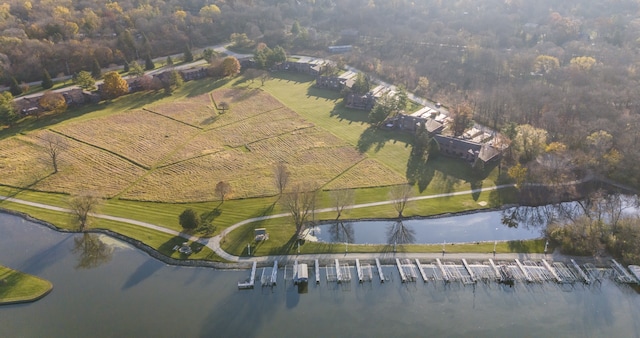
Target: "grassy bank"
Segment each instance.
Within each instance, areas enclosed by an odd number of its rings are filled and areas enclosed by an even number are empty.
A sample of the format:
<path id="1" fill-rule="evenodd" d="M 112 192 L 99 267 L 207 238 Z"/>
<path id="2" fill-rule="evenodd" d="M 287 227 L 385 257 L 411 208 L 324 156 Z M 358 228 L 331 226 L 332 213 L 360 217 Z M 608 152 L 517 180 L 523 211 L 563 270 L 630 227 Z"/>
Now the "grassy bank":
<path id="1" fill-rule="evenodd" d="M 24 273 L 0 265 L 0 305 L 5 304 L 29 302 L 35 301 L 43 297 L 52 290 L 53 286 L 49 281 Z"/>

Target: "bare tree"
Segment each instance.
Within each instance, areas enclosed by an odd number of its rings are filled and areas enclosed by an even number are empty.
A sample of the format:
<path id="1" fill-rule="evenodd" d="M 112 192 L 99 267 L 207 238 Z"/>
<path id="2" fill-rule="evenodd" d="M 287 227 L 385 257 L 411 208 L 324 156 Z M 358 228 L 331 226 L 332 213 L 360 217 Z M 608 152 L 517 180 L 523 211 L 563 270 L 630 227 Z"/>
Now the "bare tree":
<path id="1" fill-rule="evenodd" d="M 342 189 L 340 190 L 335 190 L 331 192 L 331 197 L 333 202 L 333 206 L 335 207 L 337 214 L 336 219 L 339 219 L 342 213 L 346 206 L 353 204 L 354 200 L 354 189 Z"/>
<path id="2" fill-rule="evenodd" d="M 394 207 L 398 213 L 398 217 L 403 217 L 403 213 L 409 201 L 413 194 L 412 186 L 408 184 L 403 184 L 405 185 L 400 185 L 392 187 L 389 193 L 389 195 L 393 202 Z"/>
<path id="3" fill-rule="evenodd" d="M 303 184 L 297 184 L 291 187 L 291 188 L 284 196 L 282 203 L 284 208 L 286 208 L 290 213 L 296 228 L 296 233 L 300 235 L 308 218 L 313 214 L 313 210 L 317 193 L 317 189 L 315 185 L 308 183 Z"/>
<path id="4" fill-rule="evenodd" d="M 282 195 L 287 186 L 289 181 L 290 173 L 284 163 L 280 161 L 274 168 L 274 184 L 277 190 L 279 195 Z"/>
<path id="5" fill-rule="evenodd" d="M 71 208 L 71 213 L 80 230 L 81 231 L 85 231 L 89 223 L 88 219 L 91 213 L 95 212 L 100 203 L 101 199 L 98 197 L 90 193 L 82 193 L 82 194 L 74 196 L 70 199 L 69 204 L 70 210 Z"/>
<path id="6" fill-rule="evenodd" d="M 218 109 L 224 114 L 230 107 L 229 103 L 225 101 L 223 101 L 218 104 Z"/>
<path id="7" fill-rule="evenodd" d="M 264 71 L 260 76 L 261 84 L 263 87 L 265 82 L 271 79 L 271 75 L 266 71 Z"/>
<path id="8" fill-rule="evenodd" d="M 397 220 L 387 228 L 386 234 L 387 236 L 387 243 L 392 245 L 401 244 L 409 244 L 415 242 L 415 230 L 405 225 L 401 220 Z"/>
<path id="9" fill-rule="evenodd" d="M 216 184 L 215 190 L 216 196 L 217 194 L 223 203 L 225 199 L 232 191 L 231 185 L 229 183 L 222 181 L 221 181 Z"/>
<path id="10" fill-rule="evenodd" d="M 45 143 L 45 150 L 47 155 L 50 160 L 54 170 L 54 174 L 58 172 L 58 167 L 60 155 L 68 148 L 68 144 L 65 138 L 57 134 L 51 133 L 47 133 L 42 139 Z"/>

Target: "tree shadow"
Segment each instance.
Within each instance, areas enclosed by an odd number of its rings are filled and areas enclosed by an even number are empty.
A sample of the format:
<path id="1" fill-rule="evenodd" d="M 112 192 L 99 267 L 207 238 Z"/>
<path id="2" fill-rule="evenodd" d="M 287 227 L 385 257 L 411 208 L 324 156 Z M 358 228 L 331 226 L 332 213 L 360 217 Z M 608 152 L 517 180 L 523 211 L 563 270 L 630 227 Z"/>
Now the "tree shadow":
<path id="1" fill-rule="evenodd" d="M 314 97 L 317 99 L 324 99 L 327 101 L 337 101 L 341 99 L 341 97 L 340 92 L 339 92 L 332 90 L 323 88 L 319 88 L 314 85 L 311 85 L 307 90 L 307 97 Z"/>
<path id="2" fill-rule="evenodd" d="M 122 286 L 121 290 L 125 290 L 135 286 L 153 275 L 157 271 L 165 266 L 161 261 L 151 258 L 149 258 L 133 272 Z"/>
<path id="3" fill-rule="evenodd" d="M 222 210 L 220 208 L 221 202 L 217 207 L 212 210 L 205 213 L 201 214 L 202 221 L 208 222 L 210 223 L 214 221 L 216 217 L 218 217 L 222 214 Z"/>
<path id="4" fill-rule="evenodd" d="M 330 113 L 330 117 L 335 117 L 341 122 L 346 120 L 350 124 L 355 122 L 357 123 L 364 124 L 369 122 L 368 113 L 367 115 L 366 111 L 352 109 L 344 107 L 344 103 L 337 103 L 334 107 Z"/>
<path id="5" fill-rule="evenodd" d="M 249 238 L 253 239 L 253 235 L 256 228 L 260 228 L 264 224 L 265 220 L 253 222 L 249 225 L 243 226 L 239 228 L 234 230 L 234 237 L 242 239 Z M 222 245 L 225 247 L 225 251 L 231 252 L 235 252 L 242 251 L 242 256 L 248 256 L 248 250 L 245 244 L 247 242 L 240 240 L 228 244 L 228 246 Z M 259 211 L 255 214 L 248 218 L 252 218 L 259 217 L 270 215 L 273 211 L 277 202 L 278 201 L 274 201 L 274 202 L 261 211 Z M 255 244 L 261 247 L 261 242 Z M 251 244 L 255 241 L 251 240 Z M 252 253 L 254 249 L 252 245 Z M 239 231 L 239 234 L 235 233 Z"/>
<path id="6" fill-rule="evenodd" d="M 412 148 L 409 159 L 407 163 L 406 177 L 410 185 L 417 185 L 421 193 L 423 192 L 433 179 L 435 173 L 434 166 L 430 162 L 431 157 L 430 154 L 425 152 L 423 148 L 415 145 Z"/>
<path id="7" fill-rule="evenodd" d="M 166 256 L 170 257 L 173 253 L 176 246 L 180 247 L 185 241 L 188 241 L 183 237 L 179 236 L 175 236 L 170 239 L 164 243 L 163 243 L 158 247 L 158 251 Z"/>
<path id="8" fill-rule="evenodd" d="M 310 82 L 315 80 L 315 77 L 310 75 L 305 74 L 296 72 L 291 72 L 281 71 L 279 72 L 271 72 L 270 74 L 273 80 L 284 81 L 288 82 L 301 83 L 305 83 Z"/>
<path id="9" fill-rule="evenodd" d="M 513 252 L 524 253 L 529 253 L 536 252 L 535 244 L 534 246 L 531 241 L 509 241 L 507 244 L 509 249 Z"/>
<path id="10" fill-rule="evenodd" d="M 25 191 L 29 191 L 33 190 L 32 188 L 42 181 L 43 181 L 56 173 L 52 172 L 51 172 L 46 175 L 42 177 L 35 177 L 33 181 L 23 186 L 19 187 L 12 187 L 16 190 L 7 195 L 7 197 L 12 198 L 16 197 L 16 196 Z M 0 199 L 0 204 L 5 203 L 7 199 Z"/>
<path id="11" fill-rule="evenodd" d="M 187 82 L 184 86 L 184 90 L 188 90 L 187 98 L 199 96 L 210 92 L 227 84 L 231 79 L 229 78 L 214 79 L 210 78 L 205 78 L 205 79 Z"/>
<path id="12" fill-rule="evenodd" d="M 361 134 L 357 144 L 357 149 L 360 153 L 364 153 L 370 150 L 374 145 L 376 153 L 385 146 L 383 145 L 389 140 L 381 134 L 379 129 L 373 126 L 370 126 Z"/>

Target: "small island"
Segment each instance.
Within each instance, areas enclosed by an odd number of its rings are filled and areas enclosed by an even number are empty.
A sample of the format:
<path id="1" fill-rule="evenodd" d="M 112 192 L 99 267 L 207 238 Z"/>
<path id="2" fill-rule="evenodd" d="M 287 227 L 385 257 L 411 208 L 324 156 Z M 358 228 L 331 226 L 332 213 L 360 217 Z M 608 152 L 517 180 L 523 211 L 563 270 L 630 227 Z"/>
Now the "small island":
<path id="1" fill-rule="evenodd" d="M 48 281 L 35 276 L 31 275 L 0 265 L 0 305 L 14 304 L 19 303 L 34 302 L 46 296 L 53 288 L 52 283 Z"/>

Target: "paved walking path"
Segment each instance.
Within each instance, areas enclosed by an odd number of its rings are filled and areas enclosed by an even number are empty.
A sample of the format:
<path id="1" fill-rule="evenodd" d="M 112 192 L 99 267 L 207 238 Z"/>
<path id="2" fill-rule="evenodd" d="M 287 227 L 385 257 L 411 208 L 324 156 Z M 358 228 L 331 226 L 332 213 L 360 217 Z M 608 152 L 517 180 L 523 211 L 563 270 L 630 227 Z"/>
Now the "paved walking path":
<path id="1" fill-rule="evenodd" d="M 295 257 L 299 259 L 325 259 L 344 258 L 348 255 L 349 259 L 372 259 L 376 257 L 384 257 L 384 255 L 393 255 L 393 257 L 405 258 L 427 258 L 433 255 L 439 257 L 443 254 L 410 253 L 356 253 L 334 254 L 322 254 L 287 256 L 276 256 L 242 257 L 232 255 L 223 250 L 220 245 L 221 239 L 230 232 L 246 224 L 259 221 L 278 218 L 289 217 L 290 213 L 283 213 L 247 219 L 232 225 L 224 230 L 219 235 L 209 238 L 201 238 L 156 225 L 149 223 L 126 218 L 101 214 L 91 213 L 90 216 L 97 218 L 116 221 L 135 225 L 150 229 L 175 236 L 179 236 L 191 241 L 195 241 L 204 245 L 211 249 L 219 256 L 229 261 L 236 262 L 250 262 L 254 261 L 265 262 L 276 260 L 286 260 L 290 257 Z M 470 190 L 438 194 L 434 195 L 420 196 L 409 198 L 409 201 L 414 201 L 471 194 L 481 192 L 491 191 L 511 187 L 515 185 L 509 184 Z M 66 213 L 72 213 L 72 210 L 65 208 L 0 195 L 0 201 L 12 202 L 39 208 Z M 344 209 L 354 209 L 392 204 L 397 200 L 387 200 L 385 201 L 366 203 L 347 206 Z M 335 208 L 324 208 L 313 211 L 317 213 L 335 211 Z M 476 254 L 465 254 L 464 257 L 470 258 L 470 256 L 476 256 Z M 522 257 L 515 253 L 514 257 Z M 456 254 L 449 254 L 446 256 L 451 256 Z"/>

